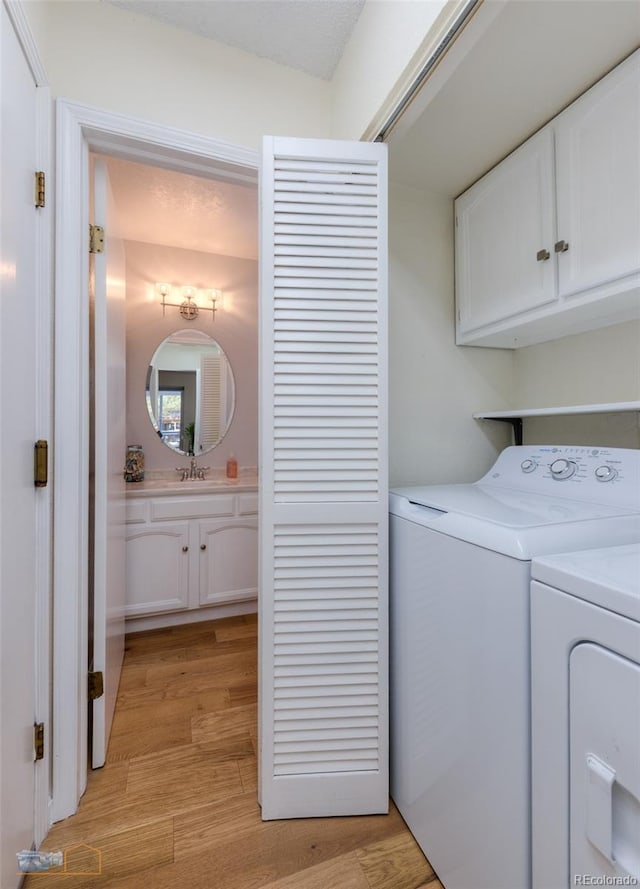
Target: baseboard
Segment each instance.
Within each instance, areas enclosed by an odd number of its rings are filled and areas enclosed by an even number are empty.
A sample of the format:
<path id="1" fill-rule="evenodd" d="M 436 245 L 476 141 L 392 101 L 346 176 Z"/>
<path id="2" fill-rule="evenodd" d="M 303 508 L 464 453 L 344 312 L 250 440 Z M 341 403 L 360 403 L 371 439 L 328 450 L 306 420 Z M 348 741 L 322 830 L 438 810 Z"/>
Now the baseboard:
<path id="1" fill-rule="evenodd" d="M 211 606 L 201 609 L 185 612 L 156 615 L 127 619 L 125 623 L 125 630 L 126 634 L 156 629 L 213 620 L 257 612 L 257 598 L 246 601 L 215 606 Z"/>

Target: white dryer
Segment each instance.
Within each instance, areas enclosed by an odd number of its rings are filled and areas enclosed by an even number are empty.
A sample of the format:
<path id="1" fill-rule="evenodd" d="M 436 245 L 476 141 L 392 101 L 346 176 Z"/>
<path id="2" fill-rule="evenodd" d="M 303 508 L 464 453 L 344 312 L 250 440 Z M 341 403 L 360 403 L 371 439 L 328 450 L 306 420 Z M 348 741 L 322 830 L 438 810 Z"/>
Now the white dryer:
<path id="1" fill-rule="evenodd" d="M 476 483 L 397 489 L 390 494 L 390 624 L 391 796 L 446 889 L 528 889 L 531 884 L 530 751 L 530 559 L 540 555 L 640 541 L 640 452 L 633 450 L 547 446 L 518 446 L 503 451 L 490 471 Z"/>
<path id="2" fill-rule="evenodd" d="M 533 882 L 534 889 L 566 889 L 577 886 L 640 885 L 640 545 L 629 545 L 543 558 L 532 563 L 532 764 Z"/>

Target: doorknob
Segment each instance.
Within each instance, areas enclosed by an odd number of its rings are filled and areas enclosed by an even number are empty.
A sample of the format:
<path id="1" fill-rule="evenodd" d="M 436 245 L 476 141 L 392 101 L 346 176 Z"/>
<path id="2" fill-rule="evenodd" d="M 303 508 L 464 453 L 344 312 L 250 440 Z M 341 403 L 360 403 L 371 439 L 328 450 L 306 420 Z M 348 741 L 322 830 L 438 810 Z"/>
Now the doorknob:
<path id="1" fill-rule="evenodd" d="M 547 249 L 543 249 L 538 251 L 536 257 L 537 261 L 545 261 L 549 259 L 551 254 Z"/>
<path id="2" fill-rule="evenodd" d="M 569 243 L 564 240 L 560 240 L 555 243 L 554 247 L 555 253 L 559 253 L 568 251 L 569 247 Z"/>
<path id="3" fill-rule="evenodd" d="M 202 551 L 206 550 L 206 544 L 202 544 L 201 543 L 200 548 Z"/>
<path id="4" fill-rule="evenodd" d="M 187 545 L 185 545 L 182 547 L 182 551 L 185 553 L 188 552 L 189 548 Z"/>

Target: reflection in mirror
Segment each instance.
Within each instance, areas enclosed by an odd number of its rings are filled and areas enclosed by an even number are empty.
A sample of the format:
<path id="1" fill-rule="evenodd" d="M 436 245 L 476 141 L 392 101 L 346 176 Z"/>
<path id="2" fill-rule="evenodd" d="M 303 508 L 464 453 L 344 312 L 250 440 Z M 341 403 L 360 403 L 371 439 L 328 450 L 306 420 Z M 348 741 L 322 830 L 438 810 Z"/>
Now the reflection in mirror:
<path id="1" fill-rule="evenodd" d="M 182 330 L 172 334 L 163 341 L 154 354 L 147 372 L 146 389 L 146 400 L 150 418 L 155 430 L 164 443 L 175 452 L 189 456 L 204 454 L 219 444 L 229 428 L 235 407 L 235 388 L 232 370 L 225 353 L 216 341 L 203 332 L 195 330 Z"/>

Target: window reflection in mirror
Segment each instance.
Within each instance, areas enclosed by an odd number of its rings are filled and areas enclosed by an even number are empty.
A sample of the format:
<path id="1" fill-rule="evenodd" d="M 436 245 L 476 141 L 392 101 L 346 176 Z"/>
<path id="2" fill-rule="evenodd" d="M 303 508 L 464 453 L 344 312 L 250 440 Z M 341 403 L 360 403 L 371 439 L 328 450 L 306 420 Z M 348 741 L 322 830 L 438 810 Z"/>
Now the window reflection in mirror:
<path id="1" fill-rule="evenodd" d="M 159 346 L 154 354 L 147 372 L 146 399 L 150 419 L 158 435 L 167 446 L 177 453 L 187 455 L 205 454 L 220 442 L 228 430 L 235 407 L 235 388 L 232 370 L 226 355 L 218 343 L 206 334 L 196 330 L 182 330 L 168 336 Z"/>
<path id="2" fill-rule="evenodd" d="M 158 432 L 163 441 L 175 449 L 180 449 L 182 445 L 181 438 L 183 426 L 183 416 L 184 388 L 166 387 L 166 380 L 167 372 L 160 371 L 158 375 L 159 386 L 158 391 L 158 407 L 157 412 Z"/>

